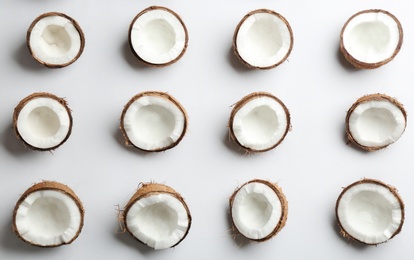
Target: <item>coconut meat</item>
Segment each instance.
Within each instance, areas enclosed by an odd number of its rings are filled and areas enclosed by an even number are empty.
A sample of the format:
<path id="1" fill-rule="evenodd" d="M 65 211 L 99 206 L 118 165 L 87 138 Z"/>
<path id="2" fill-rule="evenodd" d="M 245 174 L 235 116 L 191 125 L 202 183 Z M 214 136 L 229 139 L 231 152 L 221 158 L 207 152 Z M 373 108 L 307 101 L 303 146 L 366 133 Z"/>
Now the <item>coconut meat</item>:
<path id="1" fill-rule="evenodd" d="M 47 16 L 39 20 L 32 29 L 30 35 L 30 47 L 34 56 L 45 63 L 50 64 L 56 64 L 60 65 L 68 63 L 75 59 L 81 48 L 81 36 L 79 32 L 70 20 L 64 17 L 57 15 L 52 16 Z"/>
<path id="2" fill-rule="evenodd" d="M 398 24 L 392 17 L 385 13 L 381 12 L 365 12 L 355 16 L 346 26 L 343 32 L 343 44 L 348 53 L 354 58 L 359 61 L 367 63 L 375 63 L 380 62 L 392 57 L 399 43 L 400 37 L 400 33 Z"/>
<path id="3" fill-rule="evenodd" d="M 141 97 L 133 102 L 128 108 L 124 116 L 124 129 L 129 139 L 135 146 L 145 150 L 158 150 L 169 146 L 177 141 L 181 136 L 184 130 L 185 115 L 181 109 L 175 104 L 167 99 L 161 97 L 148 95 Z"/>
<path id="4" fill-rule="evenodd" d="M 17 231 L 22 238 L 33 244 L 43 246 L 50 246 L 63 244 L 72 240 L 77 234 L 81 226 L 81 213 L 79 207 L 71 197 L 62 192 L 54 190 L 39 190 L 32 193 L 26 197 L 18 207 L 15 220 Z"/>
<path id="5" fill-rule="evenodd" d="M 145 244 L 155 249 L 162 249 L 169 248 L 173 246 L 183 239 L 189 227 L 189 221 L 187 211 L 182 202 L 175 197 L 169 194 L 155 194 L 137 200 L 130 208 L 126 216 L 126 221 L 129 231 L 139 240 Z"/>
<path id="6" fill-rule="evenodd" d="M 274 231 L 281 218 L 282 212 L 281 202 L 275 191 L 265 184 L 258 182 L 253 182 L 247 184 L 240 188 L 233 200 L 231 212 L 233 222 L 239 232 L 249 239 L 261 239 L 266 237 Z"/>
<path id="7" fill-rule="evenodd" d="M 43 97 L 39 97 L 28 101 L 20 111 L 17 120 L 17 128 L 20 135 L 25 142 L 34 147 L 44 149 L 55 147 L 64 141 L 67 136 L 70 129 L 70 118 L 67 109 L 55 99 Z"/>
<path id="8" fill-rule="evenodd" d="M 279 63 L 288 55 L 292 43 L 291 40 L 291 33 L 285 21 L 276 15 L 268 13 L 262 13 L 258 12 L 251 15 L 244 20 L 237 33 L 236 43 L 238 52 L 242 59 L 252 66 L 257 67 L 269 67 Z"/>
<path id="9" fill-rule="evenodd" d="M 379 147 L 388 145 L 396 141 L 403 134 L 406 123 L 404 115 L 400 109 L 395 105 L 388 101 L 380 100 L 366 101 L 358 105 L 351 114 L 349 118 L 349 129 L 354 140 L 361 145 L 369 147 Z"/>
<path id="10" fill-rule="evenodd" d="M 168 11 L 163 9 L 154 9 L 144 13 L 136 19 L 131 28 L 130 35 L 131 45 L 139 57 L 145 61 L 152 64 L 163 64 L 168 63 L 176 59 L 184 51 L 186 44 L 186 31 L 182 23 L 175 15 Z"/>
<path id="11" fill-rule="evenodd" d="M 338 219 L 343 228 L 349 235 L 358 240 L 368 244 L 376 244 L 384 242 L 391 238 L 399 228 L 402 221 L 402 209 L 399 201 L 393 193 L 386 187 L 373 183 L 361 183 L 350 188 L 342 195 L 337 208 Z"/>
<path id="12" fill-rule="evenodd" d="M 248 147 L 254 150 L 264 150 L 272 147 L 278 143 L 283 138 L 288 126 L 288 121 L 286 112 L 282 105 L 272 98 L 265 96 L 252 99 L 245 104 L 238 110 L 234 116 L 232 125 L 234 134 L 240 144 L 245 147 Z"/>

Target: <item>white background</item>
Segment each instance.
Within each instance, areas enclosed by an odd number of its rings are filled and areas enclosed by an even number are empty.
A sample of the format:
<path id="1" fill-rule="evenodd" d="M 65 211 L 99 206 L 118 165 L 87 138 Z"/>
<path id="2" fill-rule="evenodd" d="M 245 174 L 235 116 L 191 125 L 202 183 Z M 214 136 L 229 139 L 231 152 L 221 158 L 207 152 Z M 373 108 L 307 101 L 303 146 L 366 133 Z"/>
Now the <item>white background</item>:
<path id="1" fill-rule="evenodd" d="M 413 156 L 414 134 L 410 116 L 414 114 L 413 89 L 414 25 L 412 21 L 412 4 L 408 1 L 365 0 L 335 1 L 240 0 L 218 1 L 160 0 L 154 1 L 110 0 L 1 0 L 0 5 L 0 160 L 0 198 L 0 259 L 297 259 L 414 259 L 414 221 Z M 55 180 L 69 185 L 83 201 L 86 212 L 85 225 L 79 238 L 72 245 L 51 249 L 36 248 L 25 244 L 11 232 L 11 217 L 14 206 L 20 195 L 32 184 L 42 180 Z M 334 207 L 341 188 L 364 177 L 376 178 L 397 187 L 406 204 L 406 220 L 401 233 L 388 243 L 371 248 L 341 239 L 335 223 Z M 193 216 L 193 223 L 187 238 L 174 249 L 153 251 L 135 241 L 127 234 L 117 233 L 117 205 L 123 207 L 139 185 L 139 182 L 157 181 L 170 185 L 184 196 Z M 123 146 L 118 126 L 122 108 L 133 95 L 146 90 L 167 91 L 181 102 L 189 114 L 189 131 L 178 146 L 164 153 L 148 154 Z M 286 226 L 274 239 L 261 244 L 251 244 L 233 240 L 228 219 L 228 198 L 237 186 L 253 178 L 262 178 L 279 183 L 289 202 L 289 214 Z M 405 33 L 402 50 L 391 63 L 373 71 L 358 71 L 351 68 L 338 52 L 339 33 L 346 20 L 359 10 L 381 8 L 389 11 L 400 19 Z M 290 110 L 293 128 L 283 143 L 274 150 L 262 154 L 246 155 L 230 142 L 226 127 L 232 104 L 253 91 L 268 91 L 280 98 Z M 296 42 L 288 61 L 273 70 L 253 71 L 245 69 L 232 53 L 231 44 L 235 26 L 247 12 L 260 8 L 272 9 L 282 14 L 290 22 Z M 190 36 L 188 51 L 178 63 L 162 69 L 148 68 L 138 63 L 127 46 L 127 32 L 134 15 L 150 5 L 163 5 L 176 11 L 186 23 Z M 399 141 L 388 148 L 374 153 L 364 153 L 345 144 L 344 121 L 347 110 L 357 98 L 369 93 L 384 93 L 397 98 L 408 111 L 408 127 Z M 37 91 L 47 91 L 66 98 L 73 112 L 74 122 L 73 133 L 67 142 L 53 153 L 28 151 L 12 132 L 12 110 L 22 98 Z M 30 57 L 25 44 L 26 30 L 38 15 L 50 11 L 64 12 L 77 20 L 85 32 L 86 46 L 83 54 L 77 62 L 61 70 L 50 70 L 39 65 Z"/>

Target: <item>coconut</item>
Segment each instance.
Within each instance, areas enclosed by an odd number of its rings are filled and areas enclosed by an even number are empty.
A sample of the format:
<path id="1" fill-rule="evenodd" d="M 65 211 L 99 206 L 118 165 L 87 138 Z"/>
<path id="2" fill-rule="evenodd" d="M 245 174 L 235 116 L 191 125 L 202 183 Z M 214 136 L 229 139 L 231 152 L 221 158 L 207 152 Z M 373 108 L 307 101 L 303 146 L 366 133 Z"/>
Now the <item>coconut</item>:
<path id="1" fill-rule="evenodd" d="M 78 23 L 72 18 L 62 13 L 54 12 L 50 12 L 41 15 L 34 20 L 30 26 L 27 33 L 27 44 L 29 51 L 33 58 L 41 64 L 49 68 L 60 68 L 68 66 L 77 60 L 81 55 L 84 49 L 85 43 L 84 33 Z"/>
<path id="2" fill-rule="evenodd" d="M 27 147 L 32 149 L 42 151 L 48 151 L 56 149 L 68 139 L 71 133 L 73 122 L 70 110 L 65 100 L 49 93 L 39 92 L 30 95 L 23 99 L 15 108 L 13 118 L 13 126 L 17 137 L 22 140 Z"/>
<path id="3" fill-rule="evenodd" d="M 397 55 L 401 48 L 403 40 L 403 29 L 398 19 L 393 15 L 387 11 L 376 9 L 360 11 L 350 17 L 343 27 L 340 36 L 340 50 L 343 54 L 346 60 L 355 67 L 359 69 L 372 69 L 377 68 L 391 61 Z"/>
<path id="4" fill-rule="evenodd" d="M 140 242 L 156 250 L 169 248 L 177 246 L 187 235 L 191 226 L 191 217 L 189 209 L 180 194 L 170 187 L 163 184 L 153 183 L 147 183 L 142 185 L 132 197 L 124 208 L 121 219 L 127 232 Z"/>
<path id="5" fill-rule="evenodd" d="M 140 12 L 133 20 L 129 29 L 129 44 L 132 51 L 135 56 L 146 65 L 157 67 L 163 67 L 174 63 L 180 59 L 184 54 L 187 48 L 189 38 L 186 26 L 178 14 L 168 8 L 159 6 L 152 6 Z"/>
<path id="6" fill-rule="evenodd" d="M 235 191 L 230 198 L 229 202 L 230 206 L 230 215 L 233 226 L 241 235 L 252 241 L 261 242 L 268 240 L 273 237 L 284 227 L 287 220 L 288 208 L 288 203 L 280 188 L 275 184 L 268 181 L 258 179 L 254 179 L 244 184 Z"/>
<path id="7" fill-rule="evenodd" d="M 55 247 L 72 243 L 79 235 L 84 223 L 84 210 L 81 201 L 69 187 L 61 183 L 50 181 L 45 181 L 34 185 L 27 190 L 20 198 L 16 204 L 13 215 L 13 222 L 12 227 L 17 236 L 25 242 L 31 245 L 42 247 Z"/>
<path id="8" fill-rule="evenodd" d="M 380 181 L 372 179 L 363 179 L 348 186 L 343 190 L 338 199 L 336 205 L 336 215 L 341 233 L 344 237 L 353 239 L 362 243 L 370 245 L 375 245 L 386 242 L 401 231 L 404 221 L 404 204 L 395 188 Z"/>
<path id="9" fill-rule="evenodd" d="M 181 141 L 185 134 L 187 127 L 187 116 L 185 110 L 178 101 L 167 93 L 152 91 L 138 93 L 126 104 L 121 115 L 120 126 L 121 131 L 125 139 L 125 144 L 133 146 L 141 150 L 151 152 L 158 152 L 173 148 Z"/>
<path id="10" fill-rule="evenodd" d="M 287 134 L 291 126 L 290 121 L 290 114 L 287 108 L 281 100 L 269 93 L 263 92 L 255 92 L 246 96 L 235 104 L 231 113 L 228 126 L 230 134 L 233 140 L 248 152 L 264 152 L 274 148 L 282 142 Z"/>
<path id="11" fill-rule="evenodd" d="M 236 27 L 233 39 L 233 48 L 236 55 L 240 60 L 244 64 L 248 67 L 258 69 L 271 69 L 283 63 L 289 56 L 293 47 L 294 40 L 292 30 L 287 20 L 280 14 L 268 9 L 257 9 L 246 14 Z"/>
<path id="12" fill-rule="evenodd" d="M 362 149 L 369 151 L 375 151 L 384 148 L 398 140 L 405 130 L 407 117 L 406 112 L 402 104 L 395 99 L 383 94 L 372 94 L 360 98 L 354 103 L 348 111 L 346 118 L 346 132 L 348 140 L 353 144 Z"/>

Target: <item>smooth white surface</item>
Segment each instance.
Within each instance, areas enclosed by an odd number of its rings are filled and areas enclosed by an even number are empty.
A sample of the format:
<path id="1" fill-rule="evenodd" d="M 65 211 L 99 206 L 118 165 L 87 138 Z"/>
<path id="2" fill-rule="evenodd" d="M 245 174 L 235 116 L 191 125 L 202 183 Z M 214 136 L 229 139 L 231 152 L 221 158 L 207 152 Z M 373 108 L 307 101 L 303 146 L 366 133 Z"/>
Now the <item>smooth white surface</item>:
<path id="1" fill-rule="evenodd" d="M 158 4 L 170 7 L 186 18 L 190 35 L 189 47 L 183 59 L 171 66 L 159 69 L 143 67 L 132 54 L 127 43 L 127 31 L 134 16 L 152 3 L 139 1 L 113 0 L 71 0 L 4 0 L 0 9 L 0 28 L 7 37 L 0 37 L 0 76 L 2 83 L 0 90 L 0 173 L 2 179 L 0 193 L 3 199 L 0 205 L 0 257 L 6 259 L 136 259 L 141 258 L 161 260 L 194 259 L 201 260 L 292 259 L 343 260 L 413 259 L 414 223 L 413 157 L 414 129 L 410 123 L 400 140 L 388 148 L 374 153 L 364 153 L 345 144 L 345 113 L 356 99 L 368 93 L 387 93 L 405 104 L 409 117 L 414 115 L 412 76 L 412 59 L 414 55 L 414 25 L 412 21 L 412 4 L 406 1 L 397 4 L 390 0 L 314 1 L 263 0 L 259 1 L 218 1 L 158 0 Z M 83 201 L 85 208 L 85 225 L 79 238 L 71 245 L 52 250 L 28 247 L 11 232 L 11 215 L 16 201 L 27 187 L 43 179 L 55 180 L 68 184 Z M 362 247 L 342 239 L 335 223 L 335 202 L 343 187 L 363 177 L 376 178 L 396 186 L 407 205 L 407 218 L 402 232 L 388 243 L 373 247 Z M 173 250 L 152 251 L 126 234 L 117 233 L 117 205 L 124 206 L 141 181 L 147 182 L 152 180 L 165 183 L 181 193 L 191 210 L 194 222 L 187 238 Z M 134 95 L 144 90 L 168 91 L 184 105 L 189 115 L 189 131 L 179 146 L 163 153 L 147 154 L 123 146 L 119 128 L 119 120 L 124 104 Z M 400 54 L 386 66 L 370 71 L 356 71 L 346 64 L 338 52 L 340 32 L 345 21 L 357 11 L 378 7 L 391 11 L 400 19 L 407 33 Z M 254 178 L 262 178 L 278 182 L 289 201 L 289 217 L 283 230 L 273 239 L 261 244 L 234 242 L 228 219 L 228 199 L 236 187 Z M 279 97 L 289 107 L 292 117 L 292 131 L 278 148 L 266 153 L 247 155 L 229 140 L 227 126 L 232 104 L 253 91 L 268 91 Z M 287 62 L 271 71 L 247 71 L 234 56 L 231 47 L 234 30 L 243 15 L 264 6 L 275 10 L 288 17 L 296 36 L 295 46 Z M 52 154 L 27 151 L 15 137 L 11 127 L 13 110 L 21 98 L 36 91 L 49 91 L 68 100 L 73 111 L 74 125 L 70 140 Z M 29 56 L 25 42 L 26 29 L 38 14 L 52 10 L 64 11 L 78 20 L 85 32 L 87 45 L 81 59 L 70 66 L 59 70 L 44 69 Z"/>

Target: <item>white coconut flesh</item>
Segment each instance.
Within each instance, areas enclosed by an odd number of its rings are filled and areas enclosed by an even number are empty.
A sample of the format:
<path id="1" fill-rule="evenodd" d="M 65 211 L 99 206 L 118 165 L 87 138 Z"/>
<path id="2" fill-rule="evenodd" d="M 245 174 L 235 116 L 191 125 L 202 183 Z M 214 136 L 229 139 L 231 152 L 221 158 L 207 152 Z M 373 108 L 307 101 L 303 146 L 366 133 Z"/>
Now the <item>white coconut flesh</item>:
<path id="1" fill-rule="evenodd" d="M 284 137 L 289 126 L 288 121 L 288 116 L 284 108 L 281 104 L 271 97 L 264 96 L 255 98 L 247 102 L 234 114 L 232 126 L 233 132 L 238 142 L 243 146 L 257 151 L 264 150 L 271 148 L 278 144 Z"/>
<path id="2" fill-rule="evenodd" d="M 29 45 L 32 53 L 35 58 L 43 63 L 51 65 L 65 65 L 76 60 L 82 50 L 82 44 L 81 35 L 77 28 L 74 25 L 72 21 L 65 17 L 58 15 L 53 15 L 49 16 L 45 16 L 36 22 L 30 32 L 30 36 Z"/>
<path id="3" fill-rule="evenodd" d="M 388 101 L 382 100 L 374 100 L 361 103 L 354 109 L 349 118 L 349 130 L 354 140 L 360 145 L 368 147 L 381 147 L 386 146 L 398 140 L 405 130 L 406 120 L 403 113 L 399 107 Z"/>
<path id="4" fill-rule="evenodd" d="M 245 19 L 240 26 L 236 34 L 235 42 L 237 47 L 237 51 L 241 58 L 251 66 L 261 68 L 271 67 L 283 61 L 290 53 L 292 42 L 292 35 L 290 29 L 284 20 L 274 13 L 262 12 L 258 12 L 252 14 Z"/>
<path id="5" fill-rule="evenodd" d="M 138 16 L 131 26 L 130 35 L 130 42 L 135 53 L 145 62 L 157 65 L 170 63 L 178 58 L 185 50 L 187 43 L 187 32 L 181 20 L 173 13 L 166 9 L 153 9 L 145 12 Z"/>
<path id="6" fill-rule="evenodd" d="M 165 98 L 157 96 L 147 95 L 149 96 L 142 96 L 129 105 L 124 115 L 123 122 L 123 128 L 129 140 L 134 146 L 147 151 L 160 150 L 171 146 L 177 142 L 182 136 L 185 129 L 185 125 L 186 117 L 184 113 L 176 104 Z"/>
<path id="7" fill-rule="evenodd" d="M 381 62 L 390 58 L 395 54 L 397 47 L 400 43 L 400 29 L 398 24 L 393 17 L 383 12 L 362 12 L 351 19 L 343 30 L 343 45 L 347 52 L 355 59 L 361 62 L 368 63 L 376 63 Z"/>
<path id="8" fill-rule="evenodd" d="M 403 221 L 403 213 L 400 200 L 392 193 L 388 187 L 374 183 L 361 183 L 351 187 L 345 191 L 338 202 L 337 211 L 338 220 L 345 232 L 355 239 L 367 244 L 377 244 L 385 242 L 394 236 L 400 228 Z"/>
<path id="9" fill-rule="evenodd" d="M 175 197 L 169 194 L 155 194 L 137 200 L 129 209 L 126 215 L 126 224 L 130 233 L 143 243 L 155 249 L 165 249 L 174 246 L 184 238 L 189 228 L 189 220 L 187 211 L 182 202 Z"/>
<path id="10" fill-rule="evenodd" d="M 29 243 L 40 246 L 54 246 L 64 244 L 73 240 L 79 233 L 82 226 L 81 213 L 79 207 L 73 199 L 73 198 L 62 192 L 55 190 L 39 190 L 33 192 L 24 199 L 18 206 L 15 217 L 15 226 L 19 235 Z"/>
<path id="11" fill-rule="evenodd" d="M 281 202 L 275 191 L 265 184 L 258 182 L 251 182 L 241 187 L 236 194 L 232 203 L 231 213 L 233 222 L 238 231 L 244 236 L 253 240 L 259 240 L 268 237 L 275 229 L 281 219 L 282 213 L 282 207 Z"/>
<path id="12" fill-rule="evenodd" d="M 37 97 L 28 101 L 20 111 L 17 118 L 17 130 L 22 139 L 28 144 L 33 147 L 41 149 L 47 149 L 55 147 L 61 144 L 67 137 L 70 131 L 71 125 L 71 121 L 69 113 L 66 107 L 53 98 L 43 97 Z"/>

